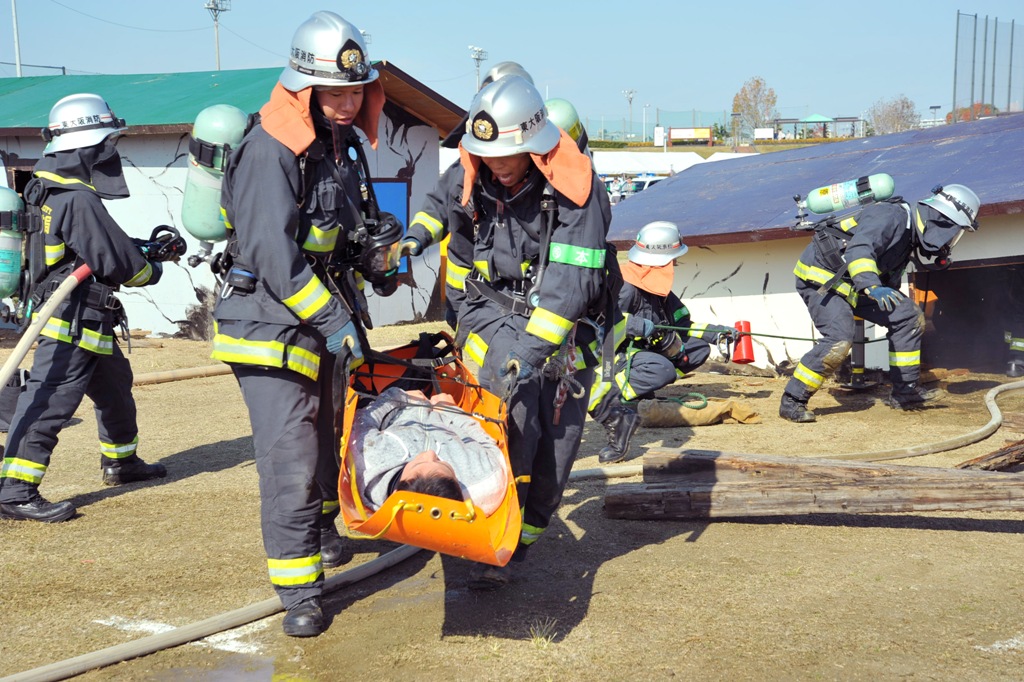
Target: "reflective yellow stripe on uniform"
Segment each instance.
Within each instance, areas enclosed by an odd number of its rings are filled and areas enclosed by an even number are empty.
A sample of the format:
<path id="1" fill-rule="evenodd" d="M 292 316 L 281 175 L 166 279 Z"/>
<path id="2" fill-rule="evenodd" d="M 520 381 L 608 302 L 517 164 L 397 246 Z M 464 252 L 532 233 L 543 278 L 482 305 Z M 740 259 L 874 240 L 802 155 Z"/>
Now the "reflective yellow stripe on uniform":
<path id="1" fill-rule="evenodd" d="M 1024 338 L 1019 338 L 1007 336 L 1007 342 L 1009 345 L 1009 349 L 1012 351 L 1024 352 Z"/>
<path id="2" fill-rule="evenodd" d="M 218 333 L 214 337 L 211 358 L 231 363 L 264 365 L 279 368 L 284 366 L 283 360 L 285 347 L 283 343 L 276 341 L 252 341 L 242 338 L 236 338 Z"/>
<path id="3" fill-rule="evenodd" d="M 318 354 L 297 346 L 287 346 L 287 367 L 294 371 L 310 378 L 314 380 L 318 379 L 320 358 Z"/>
<path id="4" fill-rule="evenodd" d="M 461 291 L 465 291 L 465 281 L 470 273 L 472 268 L 466 268 L 458 265 L 449 260 L 447 263 L 446 274 L 446 284 L 457 290 Z"/>
<path id="5" fill-rule="evenodd" d="M 40 335 L 60 341 L 71 343 L 72 339 L 70 335 L 70 323 L 57 317 L 50 317 L 41 331 Z M 34 313 L 33 320 L 37 317 Z"/>
<path id="6" fill-rule="evenodd" d="M 614 379 L 619 389 L 622 400 L 627 401 L 635 400 L 638 396 L 637 391 L 628 383 L 628 362 L 627 367 L 614 375 Z"/>
<path id="7" fill-rule="evenodd" d="M 611 390 L 611 382 L 595 380 L 592 386 L 588 407 L 588 412 L 591 412 L 595 410 L 602 400 Z"/>
<path id="8" fill-rule="evenodd" d="M 705 340 L 704 335 L 707 330 L 708 323 L 695 323 L 691 322 L 689 336 Z"/>
<path id="9" fill-rule="evenodd" d="M 50 180 L 57 183 L 66 185 L 81 184 L 95 191 L 96 187 L 76 178 L 68 178 L 46 171 L 37 171 L 33 174 L 37 177 Z"/>
<path id="10" fill-rule="evenodd" d="M 572 329 L 573 322 L 545 309 L 537 307 L 533 310 L 525 331 L 543 340 L 560 345 Z"/>
<path id="11" fill-rule="evenodd" d="M 415 225 L 421 225 L 430 234 L 432 241 L 436 242 L 444 235 L 444 228 L 443 224 L 432 216 L 421 211 L 416 213 L 410 225 L 410 228 Z"/>
<path id="12" fill-rule="evenodd" d="M 64 258 L 66 251 L 66 246 L 64 242 L 54 245 L 46 244 L 44 248 L 45 252 L 45 261 L 47 266 L 52 266 L 54 265 Z"/>
<path id="13" fill-rule="evenodd" d="M 848 267 L 848 271 L 851 277 L 854 277 L 860 274 L 869 273 L 880 274 L 877 264 L 873 259 L 867 258 L 853 260 Z"/>
<path id="14" fill-rule="evenodd" d="M 153 267 L 148 261 L 145 266 L 129 280 L 125 282 L 125 286 L 132 287 L 145 285 L 151 279 L 153 272 Z"/>
<path id="15" fill-rule="evenodd" d="M 340 226 L 324 229 L 315 226 L 311 226 L 310 230 L 303 243 L 302 248 L 303 250 L 314 253 L 329 253 L 334 250 L 340 230 Z"/>
<path id="16" fill-rule="evenodd" d="M 479 273 L 484 280 L 490 281 L 489 266 L 487 261 L 474 261 L 473 264 L 474 269 Z"/>
<path id="17" fill-rule="evenodd" d="M 100 451 L 103 456 L 112 459 L 123 459 L 136 454 L 138 442 L 137 435 L 131 442 L 123 444 L 108 443 L 100 441 Z"/>
<path id="18" fill-rule="evenodd" d="M 322 505 L 322 514 L 327 515 L 331 514 L 340 509 L 340 502 L 337 500 L 323 500 Z"/>
<path id="19" fill-rule="evenodd" d="M 910 367 L 920 365 L 920 350 L 915 351 L 889 352 L 889 362 L 890 366 L 899 367 Z"/>
<path id="20" fill-rule="evenodd" d="M 530 524 L 523 523 L 521 529 L 520 543 L 524 545 L 530 545 L 537 541 L 544 532 L 545 528 L 530 525 Z"/>
<path id="21" fill-rule="evenodd" d="M 47 469 L 46 465 L 18 458 L 4 458 L 3 465 L 0 469 L 0 478 L 10 478 L 19 480 L 38 485 L 41 481 Z"/>
<path id="22" fill-rule="evenodd" d="M 287 559 L 274 559 L 268 558 L 268 572 L 272 585 L 287 586 L 304 585 L 314 583 L 323 572 L 320 553 L 310 557 Z"/>
<path id="23" fill-rule="evenodd" d="M 306 320 L 325 307 L 330 299 L 330 293 L 314 274 L 306 285 L 295 294 L 281 301 L 301 320 Z"/>
<path id="24" fill-rule="evenodd" d="M 824 376 L 806 367 L 803 363 L 799 363 L 794 372 L 793 377 L 805 385 L 813 391 L 817 391 L 824 382 Z"/>
<path id="25" fill-rule="evenodd" d="M 464 346 L 464 351 L 467 357 L 473 362 L 482 367 L 484 363 L 484 357 L 488 349 L 488 346 L 479 335 L 471 332 L 468 336 Z"/>
<path id="26" fill-rule="evenodd" d="M 825 284 L 836 274 L 815 266 L 810 266 L 798 260 L 793 272 L 796 276 L 805 281 L 818 284 Z M 857 295 L 853 288 L 848 282 L 841 281 L 832 289 L 849 301 L 851 305 L 856 306 Z"/>
<path id="27" fill-rule="evenodd" d="M 103 335 L 91 329 L 85 328 L 81 328 L 81 337 L 78 342 L 78 346 L 83 349 L 101 355 L 111 355 L 114 344 L 112 335 Z"/>

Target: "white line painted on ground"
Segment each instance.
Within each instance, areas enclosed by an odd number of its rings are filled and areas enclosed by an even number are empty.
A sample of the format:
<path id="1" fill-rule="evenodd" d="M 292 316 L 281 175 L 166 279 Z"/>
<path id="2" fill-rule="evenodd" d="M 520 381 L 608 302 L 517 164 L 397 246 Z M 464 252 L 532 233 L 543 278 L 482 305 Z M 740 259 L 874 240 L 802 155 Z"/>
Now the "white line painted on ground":
<path id="1" fill-rule="evenodd" d="M 241 641 L 241 638 L 266 629 L 267 624 L 264 620 L 253 623 L 208 637 L 190 644 L 208 647 L 233 653 L 252 654 L 261 654 L 262 650 L 258 644 L 247 641 Z M 116 616 L 105 619 L 95 620 L 95 623 L 112 627 L 127 632 L 142 633 L 148 635 L 161 634 L 176 629 L 176 626 L 143 619 L 130 619 Z"/>

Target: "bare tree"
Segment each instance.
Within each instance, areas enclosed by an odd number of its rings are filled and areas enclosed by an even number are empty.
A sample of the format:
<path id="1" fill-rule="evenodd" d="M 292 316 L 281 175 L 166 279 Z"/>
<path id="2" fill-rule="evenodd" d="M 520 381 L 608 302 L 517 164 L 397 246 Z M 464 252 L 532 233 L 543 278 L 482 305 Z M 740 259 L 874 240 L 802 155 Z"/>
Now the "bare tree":
<path id="1" fill-rule="evenodd" d="M 914 103 L 902 94 L 890 100 L 879 100 L 869 110 L 867 116 L 868 123 L 875 134 L 885 134 L 901 132 L 913 129 L 919 125 L 920 117 Z"/>
<path id="2" fill-rule="evenodd" d="M 763 78 L 759 77 L 753 77 L 746 82 L 734 97 L 732 112 L 739 115 L 739 123 L 742 131 L 748 131 L 752 134 L 754 128 L 772 126 L 779 115 L 776 109 L 777 98 L 774 90 L 767 86 Z"/>

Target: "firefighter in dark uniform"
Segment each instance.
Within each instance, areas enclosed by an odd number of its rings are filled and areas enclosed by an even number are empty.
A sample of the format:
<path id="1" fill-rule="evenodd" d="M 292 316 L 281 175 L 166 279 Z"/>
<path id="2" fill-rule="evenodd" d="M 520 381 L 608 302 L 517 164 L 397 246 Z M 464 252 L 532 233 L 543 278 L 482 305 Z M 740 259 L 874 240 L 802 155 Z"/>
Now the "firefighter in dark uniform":
<path id="1" fill-rule="evenodd" d="M 899 290 L 903 273 L 911 258 L 922 264 L 947 262 L 951 251 L 965 230 L 975 231 L 980 201 L 974 192 L 961 184 L 936 187 L 932 194 L 912 207 L 898 198 L 866 206 L 858 215 L 842 220 L 837 226 L 822 222 L 794 268 L 797 288 L 821 337 L 801 359 L 785 389 L 780 405 L 780 417 L 800 424 L 815 421 L 815 415 L 807 406 L 808 400 L 839 367 L 853 345 L 855 316 L 888 328 L 889 361 L 892 390 L 885 402 L 895 409 L 911 410 L 939 397 L 940 391 L 919 386 L 921 340 L 925 327 L 924 311 Z"/>
<path id="2" fill-rule="evenodd" d="M 432 191 L 428 192 L 422 209 L 413 217 L 402 245 L 402 255 L 418 256 L 426 245 L 441 243 L 446 237 L 455 241 L 472 237 L 472 216 L 461 203 L 464 172 L 460 161 L 455 161 L 445 171 Z M 448 258 L 445 269 L 445 319 L 452 328 L 456 327 L 457 313 L 465 294 L 464 282 L 471 270 L 471 266 L 454 263 Z M 502 61 L 488 71 L 481 84 L 481 89 L 504 76 L 513 75 L 520 76 L 533 84 L 532 78 L 522 66 L 512 61 Z M 457 148 L 466 129 L 467 116 L 440 142 L 443 147 L 453 149 Z M 454 253 L 472 253 L 472 245 L 455 245 Z"/>
<path id="3" fill-rule="evenodd" d="M 370 64 L 360 30 L 335 13 L 322 11 L 313 14 L 294 34 L 289 61 L 253 129 L 232 153 L 224 179 L 221 201 L 228 233 L 226 283 L 214 313 L 217 325 L 212 357 L 230 363 L 249 411 L 261 494 L 261 524 L 270 580 L 285 607 L 284 632 L 292 636 L 316 636 L 324 630 L 322 604 L 323 568 L 342 564 L 351 557 L 333 525 L 339 512 L 337 484 L 339 469 L 333 385 L 336 362 L 354 364 L 361 359 L 368 319 L 363 286 L 367 279 L 382 291 L 389 281 L 374 279 L 379 271 L 357 264 L 353 259 L 397 261 L 401 226 L 390 215 L 378 213 L 357 126 L 376 148 L 379 117 L 385 100 L 377 72 Z"/>
<path id="4" fill-rule="evenodd" d="M 599 454 L 600 463 L 614 463 L 622 460 L 627 454 L 629 442 L 641 422 L 634 406 L 624 403 L 655 397 L 655 392 L 700 367 L 711 355 L 711 345 L 732 339 L 735 330 L 725 326 L 692 322 L 689 310 L 673 291 L 675 261 L 689 250 L 682 242 L 676 225 L 666 221 L 657 221 L 643 226 L 628 254 L 628 262 L 622 268 L 624 283 L 619 295 L 619 305 L 626 318 L 625 343 L 619 346 L 616 358 L 614 379 L 609 382 L 595 382 L 590 399 L 589 415 L 605 427 L 608 443 Z M 675 327 L 679 329 L 663 329 L 659 327 Z"/>
<path id="5" fill-rule="evenodd" d="M 111 217 L 101 201 L 127 198 L 129 194 L 116 144 L 126 127 L 99 95 L 84 93 L 67 96 L 53 106 L 43 136 L 47 143 L 24 192 L 26 203 L 37 208 L 42 224 L 29 231 L 27 249 L 29 268 L 26 279 L 28 310 L 39 310 L 58 285 L 79 265 L 88 265 L 92 272 L 55 311 L 41 332 L 25 392 L 20 395 L 8 437 L 0 477 L 0 518 L 54 522 L 69 519 L 76 513 L 71 501 L 50 503 L 38 491 L 63 425 L 72 417 L 85 395 L 94 402 L 100 442 L 102 481 L 109 486 L 167 476 L 163 464 L 149 464 L 137 457 L 138 431 L 132 388 L 133 372 L 115 339 L 115 328 L 127 329 L 123 308 L 114 294 L 119 286 L 136 287 L 157 283 L 163 270 L 160 261 L 149 261 L 138 246 Z M 177 236 L 175 246 L 179 255 L 184 251 L 184 242 Z"/>
<path id="6" fill-rule="evenodd" d="M 476 220 L 459 223 L 457 229 L 469 232 L 449 245 L 449 262 L 457 267 L 457 281 L 448 280 L 448 291 L 460 290 L 466 294 L 458 310 L 456 339 L 465 356 L 480 367 L 480 381 L 494 393 L 508 397 L 509 455 L 515 476 L 531 478 L 518 489 L 524 511 L 522 535 L 512 562 L 522 561 L 528 549 L 546 529 L 559 504 L 581 441 L 586 411 L 586 399 L 600 355 L 595 321 L 605 309 L 607 234 L 611 211 L 601 196 L 604 188 L 574 141 L 547 120 L 543 99 L 529 80 L 510 74 L 482 88 L 470 106 L 467 130 L 462 139 L 460 153 L 464 177 L 461 197 L 439 196 L 445 207 L 454 197 Z M 511 568 L 476 564 L 471 572 L 470 588 L 491 589 L 509 582 Z M 425 246 L 434 238 L 422 224 L 412 224 L 409 236 Z"/>

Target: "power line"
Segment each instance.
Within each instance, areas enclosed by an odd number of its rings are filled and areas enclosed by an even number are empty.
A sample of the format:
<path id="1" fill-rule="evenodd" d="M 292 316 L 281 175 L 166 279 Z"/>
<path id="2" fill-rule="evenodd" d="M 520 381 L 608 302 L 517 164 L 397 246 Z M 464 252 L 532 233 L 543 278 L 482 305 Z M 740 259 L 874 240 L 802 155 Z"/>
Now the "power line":
<path id="1" fill-rule="evenodd" d="M 128 29 L 153 32 L 166 32 L 170 33 L 177 32 L 192 32 L 209 30 L 208 27 L 195 28 L 191 29 L 157 29 L 127 25 L 111 21 L 85 13 L 73 7 L 71 7 L 55 0 L 50 0 L 50 2 L 71 11 L 94 20 L 104 23 Z"/>

